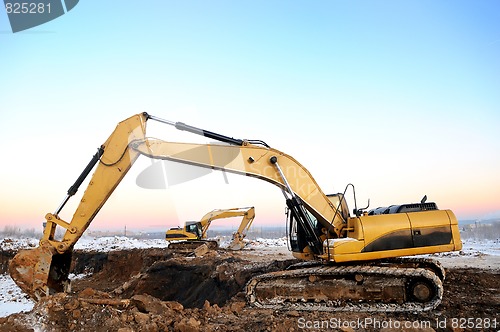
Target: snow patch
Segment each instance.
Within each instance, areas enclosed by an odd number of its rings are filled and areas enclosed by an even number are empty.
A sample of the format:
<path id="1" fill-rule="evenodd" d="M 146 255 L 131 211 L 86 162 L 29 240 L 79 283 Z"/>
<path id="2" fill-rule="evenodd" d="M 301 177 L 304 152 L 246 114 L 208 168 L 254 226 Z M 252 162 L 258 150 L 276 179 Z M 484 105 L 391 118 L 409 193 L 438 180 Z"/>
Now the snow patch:
<path id="1" fill-rule="evenodd" d="M 0 241 L 0 249 L 3 251 L 26 249 L 35 248 L 39 243 L 39 239 L 31 238 L 5 238 Z"/>
<path id="2" fill-rule="evenodd" d="M 282 238 L 268 239 L 262 238 L 258 238 L 255 240 L 249 242 L 247 246 L 249 248 L 256 249 L 264 247 L 264 248 L 269 247 L 287 247 L 287 239 L 288 238 L 284 237 Z"/>
<path id="3" fill-rule="evenodd" d="M 25 311 L 29 311 L 33 309 L 34 303 L 21 289 L 17 286 L 9 275 L 0 275 L 0 287 L 2 291 L 0 293 L 0 317 L 5 317 L 11 314 Z"/>
<path id="4" fill-rule="evenodd" d="M 123 250 L 129 249 L 162 248 L 166 248 L 168 245 L 168 241 L 161 239 L 138 239 L 130 238 L 123 236 L 116 236 L 112 237 L 101 237 L 97 238 L 93 237 L 83 237 L 75 244 L 74 249 L 77 250 L 82 250 L 89 251 L 96 250 L 100 251 Z"/>

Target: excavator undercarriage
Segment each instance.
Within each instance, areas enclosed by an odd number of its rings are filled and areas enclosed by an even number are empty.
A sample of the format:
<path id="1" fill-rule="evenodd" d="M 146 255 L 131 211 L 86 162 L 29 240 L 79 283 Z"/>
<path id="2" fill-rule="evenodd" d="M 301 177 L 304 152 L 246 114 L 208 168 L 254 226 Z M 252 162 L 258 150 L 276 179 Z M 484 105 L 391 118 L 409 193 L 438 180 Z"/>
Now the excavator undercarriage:
<path id="1" fill-rule="evenodd" d="M 431 260 L 408 258 L 401 258 L 396 260 L 379 261 L 361 264 L 322 265 L 310 266 L 300 264 L 288 270 L 269 273 L 254 277 L 247 285 L 246 293 L 248 302 L 252 305 L 260 308 L 312 311 L 348 311 L 371 312 L 379 311 L 390 312 L 413 311 L 424 311 L 433 309 L 441 302 L 443 291 L 442 280 L 438 275 L 444 276 L 444 271 L 439 264 Z"/>

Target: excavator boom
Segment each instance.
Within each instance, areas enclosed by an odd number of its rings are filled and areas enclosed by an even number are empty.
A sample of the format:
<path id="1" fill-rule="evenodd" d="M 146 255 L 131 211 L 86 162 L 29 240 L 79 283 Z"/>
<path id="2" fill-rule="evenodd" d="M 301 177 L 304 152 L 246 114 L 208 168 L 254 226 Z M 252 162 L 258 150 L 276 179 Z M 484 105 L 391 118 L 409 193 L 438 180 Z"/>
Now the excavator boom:
<path id="1" fill-rule="evenodd" d="M 203 233 L 202 234 L 202 238 L 207 238 L 207 231 L 210 226 L 212 221 L 219 219 L 227 218 L 236 217 L 242 216 L 243 218 L 240 226 L 248 224 L 247 220 L 251 217 L 252 221 L 255 216 L 255 211 L 254 207 L 248 207 L 244 208 L 240 208 L 222 209 L 214 210 L 210 212 L 203 216 L 200 222 L 202 226 Z"/>

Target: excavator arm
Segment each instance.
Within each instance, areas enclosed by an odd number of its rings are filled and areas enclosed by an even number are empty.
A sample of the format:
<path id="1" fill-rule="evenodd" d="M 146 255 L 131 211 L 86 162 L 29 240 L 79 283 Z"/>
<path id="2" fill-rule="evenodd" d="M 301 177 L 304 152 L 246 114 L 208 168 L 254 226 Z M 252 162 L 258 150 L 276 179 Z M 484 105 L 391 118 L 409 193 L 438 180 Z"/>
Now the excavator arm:
<path id="1" fill-rule="evenodd" d="M 209 212 L 202 217 L 200 221 L 202 228 L 202 239 L 207 239 L 207 231 L 210 226 L 212 221 L 220 219 L 243 216 L 242 224 L 240 226 L 241 230 L 243 224 L 248 225 L 248 216 L 251 215 L 252 221 L 255 215 L 254 210 L 254 206 L 249 208 L 239 208 L 221 209 L 217 209 Z"/>
<path id="2" fill-rule="evenodd" d="M 243 241 L 246 235 L 246 233 L 249 229 L 255 217 L 255 211 L 254 207 L 244 209 L 246 210 L 242 211 L 243 217 L 241 222 L 236 232 L 233 233 L 233 237 L 231 242 L 228 248 L 232 250 L 240 250 L 246 245 Z"/>
<path id="3" fill-rule="evenodd" d="M 63 291 L 68 283 L 68 278 L 72 248 L 88 227 L 94 218 L 126 174 L 140 153 L 129 146 L 130 142 L 139 139 L 144 139 L 148 114 L 143 113 L 131 117 L 119 123 L 114 131 L 93 157 L 91 161 L 68 192 L 59 207 L 54 212 L 46 215 L 46 225 L 38 247 L 32 250 L 22 250 L 12 260 L 10 264 L 10 274 L 19 287 L 33 298 L 37 299 L 50 293 Z M 59 214 L 70 197 L 74 195 L 96 163 L 97 167 L 70 222 L 60 219 Z M 62 239 L 55 239 L 57 226 L 65 229 Z"/>

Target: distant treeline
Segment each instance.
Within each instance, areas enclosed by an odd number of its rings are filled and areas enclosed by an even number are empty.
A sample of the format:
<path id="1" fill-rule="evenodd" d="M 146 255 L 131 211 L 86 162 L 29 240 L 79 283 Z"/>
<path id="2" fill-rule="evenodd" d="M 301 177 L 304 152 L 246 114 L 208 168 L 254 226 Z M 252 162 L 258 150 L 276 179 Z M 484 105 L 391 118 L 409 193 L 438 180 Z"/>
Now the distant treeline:
<path id="1" fill-rule="evenodd" d="M 0 231 L 0 235 L 4 238 L 8 238 L 9 237 L 13 238 L 24 237 L 35 238 L 39 238 L 43 235 L 41 230 L 35 230 L 35 228 L 25 229 L 23 229 L 19 227 L 7 225 L 8 226 L 4 226 L 3 230 Z"/>
<path id="2" fill-rule="evenodd" d="M 500 221 L 493 222 L 489 221 L 488 222 L 476 221 L 477 222 L 466 225 L 460 225 L 460 231 L 462 238 L 467 239 L 474 239 L 479 240 L 483 239 L 492 240 L 500 240 Z"/>
<path id="3" fill-rule="evenodd" d="M 500 220 L 490 220 L 486 221 L 477 221 L 464 223 L 460 222 L 459 227 L 462 238 L 467 239 L 475 239 L 500 240 Z M 121 231 L 112 231 L 88 230 L 84 235 L 97 237 L 114 236 L 125 236 L 140 239 L 161 239 L 165 238 L 165 231 L 145 232 L 129 231 L 125 228 Z M 277 226 L 257 226 L 250 229 L 247 233 L 246 239 L 253 240 L 259 238 L 282 238 L 287 236 L 286 228 Z M 7 225 L 0 232 L 0 237 L 5 238 L 18 238 L 22 237 L 37 238 L 42 238 L 42 230 L 33 228 L 25 229 L 19 227 Z M 223 228 L 214 228 L 208 230 L 208 237 L 210 238 L 231 236 L 235 229 Z M 65 229 L 58 227 L 56 234 L 56 238 L 61 239 Z"/>

